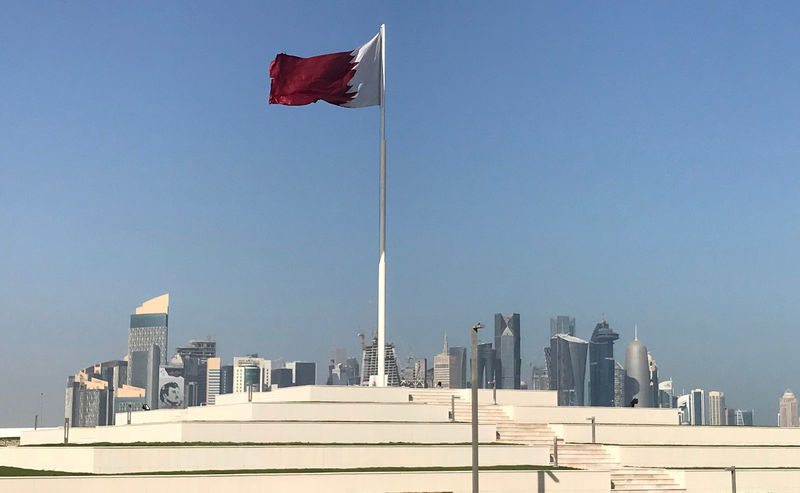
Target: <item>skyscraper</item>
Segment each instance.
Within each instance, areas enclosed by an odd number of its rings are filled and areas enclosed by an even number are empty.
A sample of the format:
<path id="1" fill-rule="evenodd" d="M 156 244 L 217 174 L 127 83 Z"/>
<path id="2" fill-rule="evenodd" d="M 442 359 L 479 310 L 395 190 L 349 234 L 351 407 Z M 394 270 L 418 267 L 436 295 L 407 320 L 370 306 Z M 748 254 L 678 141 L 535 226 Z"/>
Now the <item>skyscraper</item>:
<path id="1" fill-rule="evenodd" d="M 624 407 L 629 404 L 625 401 L 626 394 L 625 385 L 627 373 L 624 367 L 618 361 L 614 361 L 614 407 Z"/>
<path id="2" fill-rule="evenodd" d="M 248 392 L 248 388 L 251 384 L 254 392 L 268 391 L 271 384 L 271 379 L 272 361 L 261 358 L 256 354 L 243 357 L 233 357 L 233 393 Z"/>
<path id="3" fill-rule="evenodd" d="M 316 383 L 316 362 L 304 362 L 296 361 L 294 362 L 287 362 L 285 367 L 291 370 L 292 374 L 292 386 L 315 385 Z"/>
<path id="4" fill-rule="evenodd" d="M 619 335 L 613 331 L 604 318 L 596 326 L 591 337 L 589 347 L 589 405 L 594 406 L 614 406 L 614 364 L 613 347 L 614 341 L 618 339 Z"/>
<path id="5" fill-rule="evenodd" d="M 550 338 L 558 334 L 565 334 L 575 336 L 575 327 L 576 325 L 575 318 L 567 316 L 558 316 L 550 319 Z"/>
<path id="6" fill-rule="evenodd" d="M 444 338 L 444 345 L 442 353 L 434 356 L 434 385 L 438 387 L 440 383 L 443 388 L 457 388 L 452 385 L 458 382 L 460 371 L 456 368 L 457 362 L 457 357 L 451 354 L 448 345 L 447 336 L 445 333 Z"/>
<path id="7" fill-rule="evenodd" d="M 754 414 L 753 410 L 747 410 L 735 409 L 735 426 L 753 426 L 753 418 Z"/>
<path id="8" fill-rule="evenodd" d="M 495 313 L 494 346 L 498 363 L 495 367 L 495 379 L 497 383 L 497 388 L 514 389 L 519 389 L 521 380 L 520 323 L 520 315 L 516 313 L 507 315 Z"/>
<path id="9" fill-rule="evenodd" d="M 698 425 L 705 425 L 708 423 L 707 406 L 705 391 L 701 389 L 694 389 L 688 394 L 682 395 L 677 397 L 677 407 L 680 412 L 680 420 L 681 424 Z"/>
<path id="10" fill-rule="evenodd" d="M 220 394 L 220 380 L 221 376 L 220 373 L 221 359 L 216 357 L 210 357 L 207 361 L 206 403 L 208 405 L 215 405 L 216 396 Z"/>
<path id="11" fill-rule="evenodd" d="M 717 390 L 713 390 L 708 393 L 708 424 L 715 426 L 719 426 L 728 424 L 728 416 L 725 405 L 725 392 L 721 392 Z"/>
<path id="12" fill-rule="evenodd" d="M 361 385 L 366 386 L 371 385 L 370 378 L 378 376 L 378 350 L 377 337 L 373 337 L 370 345 L 363 345 L 362 350 L 361 377 Z M 384 370 L 388 386 L 400 386 L 400 380 L 395 351 L 394 344 L 386 342 L 384 353 Z"/>
<path id="13" fill-rule="evenodd" d="M 659 407 L 659 386 L 658 369 L 657 364 L 652 355 L 648 352 L 647 356 L 648 360 L 649 378 L 649 390 L 651 394 L 651 407 L 655 408 Z"/>
<path id="14" fill-rule="evenodd" d="M 549 377 L 547 373 L 547 369 L 544 367 L 533 366 L 532 370 L 532 374 L 531 383 L 529 386 L 529 390 L 549 390 Z"/>
<path id="15" fill-rule="evenodd" d="M 176 353 L 183 358 L 190 357 L 197 359 L 202 363 L 204 363 L 210 358 L 216 357 L 216 341 L 210 340 L 190 340 L 188 346 L 180 347 L 176 347 Z"/>
<path id="16" fill-rule="evenodd" d="M 140 306 L 136 308 L 135 313 L 131 315 L 130 320 L 128 351 L 129 356 L 136 351 L 148 351 L 153 344 L 159 348 L 160 359 L 159 363 L 164 366 L 167 362 L 168 324 L 169 295 L 168 293 L 146 301 Z"/>
<path id="17" fill-rule="evenodd" d="M 724 392 L 718 391 L 710 391 L 708 396 L 709 402 L 709 424 L 713 426 L 727 425 L 727 415 L 725 401 L 725 396 Z"/>
<path id="18" fill-rule="evenodd" d="M 465 388 L 467 380 L 466 374 L 467 368 L 467 355 L 465 347 L 451 346 L 449 349 L 450 355 L 455 357 L 454 363 L 454 372 L 455 380 L 452 380 L 450 388 Z"/>
<path id="19" fill-rule="evenodd" d="M 496 352 L 492 347 L 492 343 L 479 343 L 477 346 L 478 382 L 478 388 L 491 388 L 490 382 L 494 381 L 496 377 L 495 372 L 495 364 L 497 360 L 496 356 Z M 470 374 L 471 376 L 472 362 L 470 357 Z"/>
<path id="20" fill-rule="evenodd" d="M 558 406 L 584 406 L 584 392 L 585 376 L 588 342 L 573 336 L 562 334 L 558 334 L 550 339 L 550 347 L 545 348 L 545 354 L 548 374 L 550 378 L 550 390 L 558 391 Z"/>
<path id="21" fill-rule="evenodd" d="M 128 384 L 135 387 L 146 389 L 146 402 L 151 409 L 157 409 L 159 374 L 159 362 L 162 360 L 159 346 L 155 345 L 151 345 L 147 350 L 142 350 L 132 351 L 129 355 L 128 376 Z"/>
<path id="22" fill-rule="evenodd" d="M 779 402 L 779 427 L 798 427 L 800 424 L 798 417 L 798 401 L 797 399 L 791 390 L 787 389 L 784 393 Z"/>
<path id="23" fill-rule="evenodd" d="M 630 342 L 626 349 L 626 362 L 625 366 L 627 373 L 626 381 L 625 385 L 626 389 L 626 402 L 629 403 L 634 399 L 638 400 L 637 407 L 654 407 L 651 401 L 652 395 L 650 384 L 650 373 L 648 363 L 648 355 L 646 346 L 638 339 L 638 334 L 634 340 Z"/>
<path id="24" fill-rule="evenodd" d="M 673 399 L 673 383 L 671 379 L 660 382 L 659 381 L 658 388 L 659 397 L 658 402 L 658 407 L 665 408 L 674 408 Z"/>

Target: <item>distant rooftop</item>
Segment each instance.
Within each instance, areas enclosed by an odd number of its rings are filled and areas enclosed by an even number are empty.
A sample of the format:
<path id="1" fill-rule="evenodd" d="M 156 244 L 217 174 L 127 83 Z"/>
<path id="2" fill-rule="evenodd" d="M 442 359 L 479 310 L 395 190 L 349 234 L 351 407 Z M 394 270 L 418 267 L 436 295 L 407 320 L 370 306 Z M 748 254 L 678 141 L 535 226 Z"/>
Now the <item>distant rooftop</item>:
<path id="1" fill-rule="evenodd" d="M 157 314 L 168 313 L 169 301 L 169 294 L 167 293 L 146 301 L 140 306 L 136 308 L 135 314 Z"/>

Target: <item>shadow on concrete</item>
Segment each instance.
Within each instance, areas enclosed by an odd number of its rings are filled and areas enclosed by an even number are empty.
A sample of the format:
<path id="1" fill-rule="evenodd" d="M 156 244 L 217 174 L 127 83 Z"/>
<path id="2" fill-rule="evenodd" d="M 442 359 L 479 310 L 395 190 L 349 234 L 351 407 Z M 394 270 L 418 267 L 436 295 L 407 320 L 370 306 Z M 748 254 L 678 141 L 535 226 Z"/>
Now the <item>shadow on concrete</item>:
<path id="1" fill-rule="evenodd" d="M 543 493 L 546 491 L 545 486 L 545 475 L 549 476 L 550 480 L 555 483 L 559 483 L 558 477 L 551 471 L 539 470 L 537 476 L 537 480 L 538 486 L 537 493 Z"/>

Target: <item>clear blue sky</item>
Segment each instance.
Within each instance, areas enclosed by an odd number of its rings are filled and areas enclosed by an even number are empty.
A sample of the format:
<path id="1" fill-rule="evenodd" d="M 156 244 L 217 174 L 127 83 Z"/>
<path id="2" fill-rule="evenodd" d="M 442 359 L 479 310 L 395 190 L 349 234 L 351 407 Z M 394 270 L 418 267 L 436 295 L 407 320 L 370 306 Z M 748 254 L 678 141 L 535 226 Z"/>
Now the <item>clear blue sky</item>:
<path id="1" fill-rule="evenodd" d="M 65 378 L 85 365 L 125 356 L 129 315 L 144 299 L 171 292 L 170 347 L 208 334 L 216 338 L 223 358 L 254 351 L 268 358 L 314 360 L 324 368 L 329 348 L 340 346 L 358 354 L 357 331 L 372 331 L 376 318 L 379 109 L 344 109 L 321 103 L 304 107 L 268 106 L 268 63 L 278 51 L 304 56 L 353 49 L 388 24 L 388 333 L 401 358 L 439 353 L 445 331 L 452 344 L 466 344 L 469 326 L 500 311 L 521 313 L 524 378 L 531 363 L 542 364 L 549 317 L 565 313 L 577 317 L 578 335 L 587 339 L 602 313 L 621 336 L 615 352 L 621 360 L 636 323 L 664 378 L 673 377 L 677 389 L 724 390 L 730 406 L 756 410 L 756 423 L 774 425 L 778 400 L 786 387 L 800 391 L 796 367 L 800 300 L 800 132 L 800 8 L 796 2 L 642 3 L 290 2 L 215 2 L 6 2 L 0 28 L 0 368 L 4 383 L 0 426 L 30 425 L 44 392 L 46 424 L 62 420 Z"/>

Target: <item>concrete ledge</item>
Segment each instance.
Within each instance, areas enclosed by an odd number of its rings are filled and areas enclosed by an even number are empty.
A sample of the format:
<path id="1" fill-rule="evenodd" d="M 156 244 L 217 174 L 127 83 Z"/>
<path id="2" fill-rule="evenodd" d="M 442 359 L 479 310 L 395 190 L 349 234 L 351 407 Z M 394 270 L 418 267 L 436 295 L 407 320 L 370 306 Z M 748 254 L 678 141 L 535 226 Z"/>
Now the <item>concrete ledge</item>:
<path id="1" fill-rule="evenodd" d="M 234 404 L 192 407 L 180 410 L 163 410 L 131 413 L 131 424 L 174 422 L 179 421 L 363 421 L 432 422 L 448 422 L 449 406 L 445 406 L 399 403 L 290 402 L 246 402 Z M 116 413 L 116 426 L 125 426 L 127 422 L 127 413 Z"/>
<path id="2" fill-rule="evenodd" d="M 577 424 L 584 425 L 588 424 L 587 418 L 595 416 L 597 424 L 653 425 L 675 428 L 679 427 L 677 410 L 673 409 L 643 408 L 584 407 L 573 406 L 551 407 L 525 407 L 515 406 L 506 410 L 514 421 L 522 423 Z"/>
<path id="3" fill-rule="evenodd" d="M 103 474 L 115 474 L 142 472 L 265 469 L 390 467 L 471 466 L 471 445 L 429 445 L 425 446 L 391 445 L 363 446 L 307 445 L 303 446 L 190 446 L 184 447 L 140 446 L 118 447 L 113 446 L 93 447 L 11 447 L 0 450 L 0 464 L 20 468 Z M 480 447 L 479 459 L 482 466 L 517 464 L 545 466 L 549 464 L 549 447 L 543 446 L 492 445 Z"/>
<path id="4" fill-rule="evenodd" d="M 765 468 L 782 467 L 791 468 L 800 466 L 800 446 L 791 447 L 787 446 L 767 446 L 761 447 L 741 446 L 640 446 L 611 446 L 603 446 L 624 465 L 646 467 L 691 468 L 700 467 L 717 467 L 721 468 L 731 466 L 757 468 Z"/>
<path id="5" fill-rule="evenodd" d="M 596 426 L 597 441 L 602 443 L 617 444 L 646 445 L 650 444 L 671 445 L 800 445 L 800 428 L 757 427 L 733 426 L 671 426 L 627 424 L 625 425 L 611 425 L 598 422 Z M 581 424 L 550 424 L 556 434 L 569 442 L 586 442 L 591 440 L 591 425 L 587 423 Z"/>
<path id="6" fill-rule="evenodd" d="M 253 392 L 253 402 L 357 402 L 409 403 L 409 394 L 421 395 L 456 395 L 463 401 L 471 401 L 471 389 L 416 389 L 404 387 L 386 387 L 334 386 L 302 386 L 279 389 L 269 392 Z M 553 391 L 533 391 L 498 389 L 496 393 L 498 405 L 509 405 L 557 407 L 557 393 Z M 218 395 L 216 401 L 217 405 L 247 402 L 247 392 Z M 479 404 L 493 404 L 493 391 L 489 389 L 479 389 Z"/>
<path id="7" fill-rule="evenodd" d="M 294 491 L 302 492 L 323 491 L 330 493 L 369 493 L 393 491 L 471 493 L 471 472 L 411 472 L 307 474 L 152 476 L 68 477 L 36 478 L 0 478 L 0 490 L 18 493 L 86 493 L 116 491 L 269 491 L 283 492 Z M 586 493 L 607 492 L 610 484 L 609 472 L 581 471 L 483 471 L 479 474 L 481 493 L 529 493 L 533 491 Z"/>
<path id="8" fill-rule="evenodd" d="M 69 440 L 72 444 L 109 443 L 158 442 L 205 442 L 272 443 L 302 442 L 313 443 L 384 443 L 397 442 L 420 443 L 471 443 L 471 423 L 335 422 L 223 421 L 195 422 L 189 421 L 89 428 L 71 428 Z M 48 430 L 41 432 L 25 432 L 21 439 L 21 445 L 63 444 L 63 430 Z M 496 426 L 492 424 L 479 425 L 479 442 L 496 442 Z"/>
<path id="9" fill-rule="evenodd" d="M 738 491 L 753 492 L 794 493 L 800 492 L 800 469 L 775 470 L 765 469 L 752 469 L 742 470 L 736 469 L 736 482 Z M 672 471 L 683 476 L 683 482 L 687 493 L 706 493 L 712 491 L 718 491 L 722 492 L 731 491 L 731 472 L 723 470 L 688 470 L 684 471 Z"/>
<path id="10" fill-rule="evenodd" d="M 298 387 L 289 387 L 268 392 L 254 392 L 252 396 L 253 402 L 380 402 L 409 403 L 408 395 L 411 389 L 406 387 L 382 387 L 338 386 L 300 386 Z M 216 397 L 216 405 L 247 402 L 248 393 L 243 393 L 225 394 Z"/>

